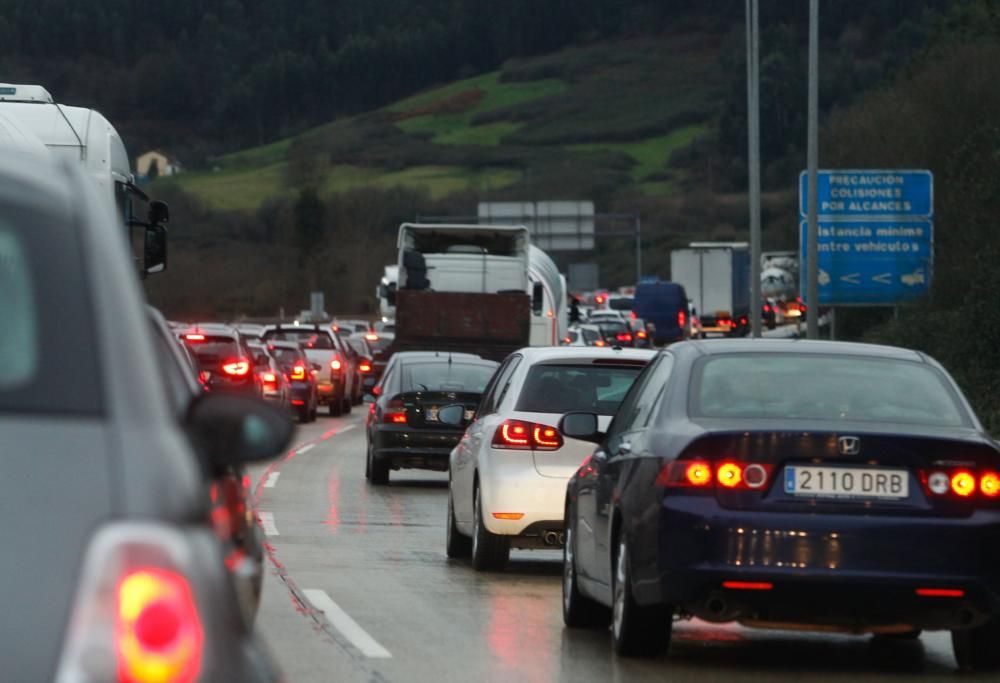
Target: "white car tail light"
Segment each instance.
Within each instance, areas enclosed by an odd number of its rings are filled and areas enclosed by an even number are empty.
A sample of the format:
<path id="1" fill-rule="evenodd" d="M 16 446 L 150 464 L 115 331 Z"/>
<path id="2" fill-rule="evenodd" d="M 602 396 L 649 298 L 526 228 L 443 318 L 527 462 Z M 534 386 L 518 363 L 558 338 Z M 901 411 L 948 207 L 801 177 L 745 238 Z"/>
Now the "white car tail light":
<path id="1" fill-rule="evenodd" d="M 203 622 L 197 592 L 191 581 L 191 572 L 196 565 L 194 544 L 179 530 L 153 523 L 121 523 L 105 527 L 96 534 L 88 549 L 56 678 L 57 683 L 92 683 L 114 681 L 121 683 L 194 683 L 203 669 L 205 651 Z"/>

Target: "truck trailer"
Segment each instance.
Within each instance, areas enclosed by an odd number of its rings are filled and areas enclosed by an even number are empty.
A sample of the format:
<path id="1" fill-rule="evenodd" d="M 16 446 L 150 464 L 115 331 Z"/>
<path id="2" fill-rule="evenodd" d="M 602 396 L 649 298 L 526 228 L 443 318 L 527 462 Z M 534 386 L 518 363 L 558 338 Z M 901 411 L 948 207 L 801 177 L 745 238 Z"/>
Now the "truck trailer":
<path id="1" fill-rule="evenodd" d="M 701 335 L 718 334 L 729 336 L 745 336 L 749 330 L 750 294 L 750 257 L 747 243 L 739 242 L 730 243 L 694 242 L 688 248 L 671 251 L 671 280 L 682 285 L 693 305 L 693 314 L 699 317 Z"/>

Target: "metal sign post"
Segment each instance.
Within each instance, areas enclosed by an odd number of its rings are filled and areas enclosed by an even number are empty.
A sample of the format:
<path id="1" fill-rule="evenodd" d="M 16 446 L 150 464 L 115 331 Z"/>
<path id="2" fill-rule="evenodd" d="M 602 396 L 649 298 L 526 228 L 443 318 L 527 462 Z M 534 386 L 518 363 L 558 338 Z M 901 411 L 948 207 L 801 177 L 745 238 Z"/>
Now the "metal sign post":
<path id="1" fill-rule="evenodd" d="M 751 279 L 751 298 L 750 305 L 751 335 L 755 338 L 761 337 L 762 329 L 761 311 L 762 307 L 761 294 L 761 227 L 760 204 L 760 135 L 759 112 L 759 31 L 758 0 L 746 0 L 747 40 L 748 149 Z"/>
<path id="2" fill-rule="evenodd" d="M 807 143 L 808 192 L 806 252 L 807 268 L 806 272 L 807 284 L 806 292 L 807 310 L 807 338 L 818 339 L 818 306 L 819 302 L 818 285 L 819 274 L 818 263 L 818 231 L 817 198 L 818 146 L 818 18 L 819 11 L 818 0 L 810 0 L 809 29 L 808 80 L 808 120 Z"/>

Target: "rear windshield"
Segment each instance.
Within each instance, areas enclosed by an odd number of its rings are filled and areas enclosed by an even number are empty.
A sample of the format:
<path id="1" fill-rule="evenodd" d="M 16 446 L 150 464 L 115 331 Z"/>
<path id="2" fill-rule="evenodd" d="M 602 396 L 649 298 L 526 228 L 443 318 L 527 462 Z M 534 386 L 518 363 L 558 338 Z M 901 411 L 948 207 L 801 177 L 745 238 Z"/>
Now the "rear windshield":
<path id="1" fill-rule="evenodd" d="M 623 297 L 619 298 L 609 299 L 608 303 L 608 307 L 613 310 L 622 311 L 630 311 L 633 307 L 634 299 L 630 297 Z"/>
<path id="2" fill-rule="evenodd" d="M 599 321 L 596 323 L 604 335 L 624 333 L 629 331 L 629 329 L 625 323 L 620 321 Z"/>
<path id="3" fill-rule="evenodd" d="M 91 306 L 86 294 L 80 243 L 75 227 L 37 211 L 28 212 L 4 207 L 0 221 L 0 375 L 0 413 L 28 413 L 97 415 L 102 412 L 101 387 Z"/>
<path id="4" fill-rule="evenodd" d="M 330 335 L 325 332 L 304 329 L 298 330 L 272 330 L 265 333 L 264 338 L 269 341 L 277 340 L 298 342 L 308 349 L 331 350 L 336 348 Z"/>
<path id="5" fill-rule="evenodd" d="M 445 391 L 482 393 L 497 367 L 496 364 L 449 363 L 445 361 L 409 362 L 402 367 L 401 376 L 401 392 L 426 391 Z"/>
<path id="6" fill-rule="evenodd" d="M 300 352 L 294 349 L 276 347 L 271 350 L 272 355 L 281 365 L 286 366 L 293 365 L 301 360 L 301 356 Z"/>
<path id="7" fill-rule="evenodd" d="M 793 355 L 736 354 L 705 359 L 696 369 L 691 386 L 690 407 L 693 416 L 724 418 L 779 418 L 909 423 L 942 426 L 968 426 L 969 417 L 946 379 L 937 369 L 923 363 L 883 358 L 805 354 Z"/>
<path id="8" fill-rule="evenodd" d="M 185 338 L 186 342 L 195 354 L 202 369 L 212 369 L 240 356 L 239 346 L 233 338 L 225 336 L 215 336 L 205 335 L 204 340 L 193 340 Z"/>
<path id="9" fill-rule="evenodd" d="M 516 411 L 560 414 L 573 411 L 591 412 L 607 416 L 614 415 L 625 395 L 642 369 L 641 365 L 629 366 L 539 364 L 530 368 L 515 409 Z"/>

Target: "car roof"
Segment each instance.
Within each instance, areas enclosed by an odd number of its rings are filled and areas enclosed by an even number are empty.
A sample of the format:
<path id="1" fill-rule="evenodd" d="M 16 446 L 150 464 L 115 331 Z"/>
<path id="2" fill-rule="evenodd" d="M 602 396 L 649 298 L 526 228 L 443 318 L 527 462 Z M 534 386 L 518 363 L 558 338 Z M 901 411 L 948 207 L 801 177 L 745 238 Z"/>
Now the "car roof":
<path id="1" fill-rule="evenodd" d="M 237 339 L 240 335 L 239 331 L 232 327 L 221 323 L 198 323 L 185 326 L 179 331 L 185 334 L 207 334 L 211 336 L 228 336 Z"/>
<path id="2" fill-rule="evenodd" d="M 531 363 L 550 361 L 595 360 L 610 360 L 617 359 L 650 361 L 656 354 L 656 350 L 646 349 L 603 347 L 585 347 L 562 346 L 558 347 L 527 347 L 516 352 Z"/>
<path id="3" fill-rule="evenodd" d="M 446 353 L 439 356 L 435 355 L 422 355 L 415 357 L 400 358 L 399 363 L 408 365 L 432 362 L 444 362 L 487 366 L 496 367 L 499 363 L 493 360 L 483 358 L 469 354 L 448 354 Z"/>
<path id="4" fill-rule="evenodd" d="M 394 357 L 401 361 L 422 359 L 445 358 L 451 357 L 454 360 L 484 360 L 480 356 L 473 354 L 460 352 L 438 351 L 407 351 L 394 354 Z"/>
<path id="5" fill-rule="evenodd" d="M 774 339 L 723 339 L 688 341 L 675 344 L 669 348 L 680 350 L 678 347 L 694 346 L 701 355 L 718 355 L 734 353 L 751 353 L 853 355 L 858 356 L 926 362 L 926 357 L 920 352 L 899 347 L 861 343 L 818 340 Z"/>

